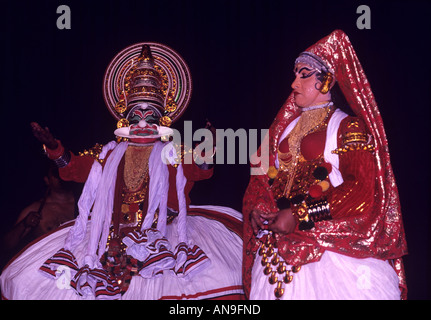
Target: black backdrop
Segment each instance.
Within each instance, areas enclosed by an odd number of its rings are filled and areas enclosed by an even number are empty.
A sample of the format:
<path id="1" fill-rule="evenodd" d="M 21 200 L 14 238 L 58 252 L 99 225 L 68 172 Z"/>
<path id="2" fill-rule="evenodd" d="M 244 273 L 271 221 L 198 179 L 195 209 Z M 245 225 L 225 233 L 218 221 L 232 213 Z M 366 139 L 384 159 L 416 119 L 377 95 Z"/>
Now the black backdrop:
<path id="1" fill-rule="evenodd" d="M 181 130 L 183 120 L 192 120 L 194 130 L 203 125 L 206 117 L 218 128 L 247 129 L 268 128 L 278 109 L 290 92 L 293 62 L 297 54 L 335 29 L 342 29 L 349 35 L 370 82 L 384 120 L 395 174 L 400 194 L 409 249 L 409 254 L 405 260 L 410 299 L 430 299 L 430 200 L 429 141 L 430 101 L 430 66 L 429 62 L 431 21 L 431 4 L 427 1 L 295 1 L 192 1 L 157 0 L 153 1 L 64 1 L 9 1 L 0 3 L 1 75 L 2 148 L 1 203 L 2 233 L 10 227 L 22 208 L 43 195 L 44 189 L 43 178 L 46 162 L 39 145 L 30 133 L 29 121 L 37 121 L 46 126 L 74 152 L 112 140 L 115 123 L 105 108 L 102 93 L 102 81 L 105 69 L 115 54 L 125 47 L 136 42 L 153 41 L 169 45 L 183 56 L 191 70 L 194 88 L 190 106 L 176 127 Z M 241 210 L 242 196 L 248 182 L 249 166 L 238 165 L 217 165 L 214 177 L 197 185 L 192 193 L 192 201 L 196 204 L 219 204 Z M 56 27 L 57 7 L 64 4 L 71 8 L 71 30 L 60 30 Z M 363 3 L 371 8 L 371 30 L 358 30 L 356 8 Z"/>

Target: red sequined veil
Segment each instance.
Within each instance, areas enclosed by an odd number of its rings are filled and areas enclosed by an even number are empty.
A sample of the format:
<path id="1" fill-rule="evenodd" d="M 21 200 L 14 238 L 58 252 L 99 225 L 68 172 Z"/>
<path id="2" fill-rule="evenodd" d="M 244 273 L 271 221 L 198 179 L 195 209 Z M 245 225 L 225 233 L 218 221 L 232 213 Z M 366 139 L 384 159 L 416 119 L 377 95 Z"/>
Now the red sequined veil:
<path id="1" fill-rule="evenodd" d="M 391 164 L 387 140 L 382 119 L 368 80 L 347 35 L 342 30 L 336 30 L 306 50 L 320 57 L 333 72 L 341 90 L 354 113 L 363 121 L 374 138 L 376 166 L 376 194 L 372 208 L 361 215 L 319 222 L 311 232 L 296 231 L 284 238 L 284 250 L 278 249 L 281 255 L 288 264 L 299 265 L 318 261 L 325 250 L 329 250 L 353 257 L 360 258 L 372 257 L 390 261 L 398 275 L 402 298 L 405 299 L 407 290 L 402 259 L 401 257 L 407 253 L 407 249 L 398 192 Z M 292 93 L 281 108 L 269 130 L 269 163 L 260 163 L 261 172 L 257 175 L 252 175 L 243 200 L 244 228 L 244 264 L 243 272 L 245 291 L 249 293 L 251 281 L 251 271 L 257 246 L 249 220 L 250 213 L 255 207 L 267 212 L 278 212 L 277 206 L 271 192 L 267 172 L 268 166 L 274 166 L 279 139 L 286 127 L 299 114 Z M 261 146 L 258 153 L 265 148 Z"/>

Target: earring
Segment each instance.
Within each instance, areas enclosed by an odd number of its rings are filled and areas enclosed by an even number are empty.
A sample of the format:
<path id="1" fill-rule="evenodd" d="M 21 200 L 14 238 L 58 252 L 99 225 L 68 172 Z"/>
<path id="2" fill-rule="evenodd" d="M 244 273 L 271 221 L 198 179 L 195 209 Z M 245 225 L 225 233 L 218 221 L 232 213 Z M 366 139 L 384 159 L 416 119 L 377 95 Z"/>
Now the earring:
<path id="1" fill-rule="evenodd" d="M 124 99 L 122 99 L 118 101 L 115 106 L 115 111 L 120 114 L 123 114 L 127 109 L 127 107 Z"/>
<path id="2" fill-rule="evenodd" d="M 322 94 L 326 94 L 329 91 L 331 83 L 332 83 L 333 79 L 332 73 L 328 72 L 324 75 L 323 79 L 322 84 L 319 90 Z"/>

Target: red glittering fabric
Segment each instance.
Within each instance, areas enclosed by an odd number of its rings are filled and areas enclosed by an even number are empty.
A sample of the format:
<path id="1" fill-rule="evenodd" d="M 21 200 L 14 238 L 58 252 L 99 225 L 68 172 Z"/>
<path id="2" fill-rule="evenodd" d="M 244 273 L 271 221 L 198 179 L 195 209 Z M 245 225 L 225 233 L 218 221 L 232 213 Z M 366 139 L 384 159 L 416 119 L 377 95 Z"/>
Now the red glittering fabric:
<path id="1" fill-rule="evenodd" d="M 315 228 L 308 231 L 296 231 L 286 236 L 279 237 L 278 249 L 281 255 L 289 264 L 296 265 L 318 261 L 325 250 L 359 258 L 371 257 L 390 261 L 398 275 L 403 298 L 405 299 L 407 290 L 401 257 L 407 253 L 407 249 L 397 188 L 391 165 L 388 144 L 382 120 L 369 83 L 347 35 L 342 30 L 337 30 L 306 50 L 315 54 L 323 60 L 332 71 L 348 103 L 358 118 L 362 121 L 367 132 L 373 136 L 375 149 L 374 154 L 367 151 L 352 151 L 340 156 L 340 168 L 344 181 L 341 185 L 331 190 L 328 198 L 331 208 L 332 220 L 317 222 Z M 280 136 L 290 122 L 298 116 L 298 109 L 291 94 L 279 111 L 269 130 L 268 146 L 261 146 L 257 155 L 267 147 L 269 151 L 268 163 L 261 161 L 259 174 L 251 176 L 243 201 L 244 227 L 244 268 L 243 272 L 245 289 L 248 295 L 251 282 L 251 270 L 257 248 L 255 239 L 249 221 L 250 212 L 256 208 L 266 212 L 278 212 L 268 181 L 267 170 L 269 166 L 274 166 Z"/>

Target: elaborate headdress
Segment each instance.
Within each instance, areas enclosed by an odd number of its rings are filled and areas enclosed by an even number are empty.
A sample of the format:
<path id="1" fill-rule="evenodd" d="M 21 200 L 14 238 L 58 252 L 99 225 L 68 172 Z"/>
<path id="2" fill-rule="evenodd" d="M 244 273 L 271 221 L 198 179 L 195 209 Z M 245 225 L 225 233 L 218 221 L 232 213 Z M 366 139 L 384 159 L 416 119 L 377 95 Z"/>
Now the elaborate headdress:
<path id="1" fill-rule="evenodd" d="M 181 56 L 176 52 L 167 46 L 157 43 L 146 42 L 132 45 L 119 52 L 110 63 L 105 73 L 103 87 L 104 99 L 109 111 L 118 122 L 118 127 L 129 126 L 126 118 L 129 111 L 138 104 L 147 103 L 159 110 L 161 116 L 159 125 L 169 126 L 181 116 L 188 106 L 192 91 L 192 81 L 189 68 Z"/>
<path id="2" fill-rule="evenodd" d="M 322 84 L 319 90 L 321 93 L 326 94 L 330 89 L 330 87 L 334 79 L 334 70 L 329 67 L 325 62 L 316 55 L 311 52 L 306 51 L 300 54 L 298 58 L 296 59 L 295 64 L 299 63 L 303 63 L 308 65 L 317 70 L 321 74 L 323 74 L 322 80 Z"/>

